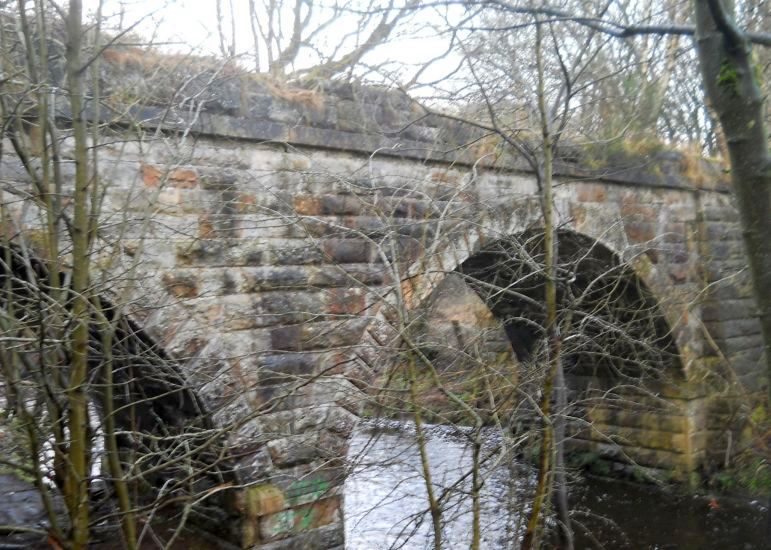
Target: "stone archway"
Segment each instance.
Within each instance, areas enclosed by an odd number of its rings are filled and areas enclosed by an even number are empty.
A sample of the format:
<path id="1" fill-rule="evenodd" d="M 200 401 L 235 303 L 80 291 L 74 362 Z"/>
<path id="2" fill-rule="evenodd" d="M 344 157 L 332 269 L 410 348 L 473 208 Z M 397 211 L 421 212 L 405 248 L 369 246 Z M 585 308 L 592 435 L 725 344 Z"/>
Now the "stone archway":
<path id="1" fill-rule="evenodd" d="M 688 381 L 673 331 L 662 312 L 660 302 L 631 266 L 625 263 L 609 247 L 585 235 L 566 230 L 560 231 L 559 269 L 562 282 L 558 292 L 562 319 L 571 318 L 570 327 L 563 323 L 563 346 L 571 405 L 570 415 L 578 418 L 569 435 L 572 448 L 609 459 L 617 468 L 639 467 L 684 479 L 703 460 L 705 448 L 696 445 L 700 430 L 693 413 L 697 402 Z M 476 334 L 476 345 L 488 346 L 478 357 L 501 357 L 500 335 L 507 339 L 520 370 L 519 382 L 537 384 L 537 375 L 527 374 L 541 360 L 544 321 L 542 259 L 542 233 L 529 229 L 513 237 L 489 241 L 459 264 L 452 278 L 448 277 L 436 285 L 428 301 L 437 302 L 436 294 L 453 279 L 438 321 L 447 325 L 468 322 L 482 324 L 492 337 Z M 427 323 L 435 334 L 443 331 L 434 317 Z M 470 290 L 478 296 L 477 303 L 467 297 Z"/>
<path id="2" fill-rule="evenodd" d="M 92 497 L 92 515 L 106 525 L 121 515 L 110 504 L 116 502 L 113 483 L 114 471 L 108 466 L 105 434 L 108 416 L 113 421 L 122 473 L 134 489 L 131 505 L 137 509 L 167 506 L 170 495 L 179 502 L 198 499 L 214 486 L 232 481 L 232 467 L 201 399 L 187 381 L 179 364 L 136 323 L 105 297 L 91 295 L 86 392 L 88 396 L 90 477 L 87 482 Z M 69 459 L 67 400 L 70 354 L 67 339 L 74 321 L 71 315 L 72 298 L 67 273 L 61 273 L 55 288 L 49 265 L 24 247 L 8 242 L 0 250 L 0 334 L 3 338 L 0 357 L 3 373 L 1 391 L 6 420 L 26 425 L 26 438 L 12 441 L 13 451 L 38 468 L 51 492 L 62 486 L 62 468 Z M 217 490 L 211 500 L 217 502 L 220 518 L 192 511 L 200 527 L 226 537 L 229 508 Z M 34 448 L 45 449 L 33 459 Z M 35 436 L 34 444 L 28 442 L 31 433 Z M 57 447 L 57 432 L 63 435 Z M 8 436 L 2 450 L 8 451 Z"/>

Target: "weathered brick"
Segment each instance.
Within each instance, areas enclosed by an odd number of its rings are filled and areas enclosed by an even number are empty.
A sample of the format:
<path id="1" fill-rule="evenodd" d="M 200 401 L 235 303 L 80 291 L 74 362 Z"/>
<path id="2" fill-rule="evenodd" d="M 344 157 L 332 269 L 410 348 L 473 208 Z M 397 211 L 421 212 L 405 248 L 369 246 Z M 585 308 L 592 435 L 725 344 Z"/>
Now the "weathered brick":
<path id="1" fill-rule="evenodd" d="M 322 266 L 311 272 L 308 281 L 309 284 L 315 287 L 340 286 L 348 286 L 352 283 L 357 283 L 365 285 L 379 285 L 386 284 L 389 280 L 389 273 L 384 266 L 376 264 L 343 264 L 335 266 Z"/>
<path id="2" fill-rule="evenodd" d="M 358 319 L 356 320 L 320 322 L 310 322 L 297 325 L 276 328 L 271 331 L 272 346 L 274 350 L 298 351 L 318 349 L 330 349 L 349 346 L 356 344 L 360 338 L 362 329 L 368 321 L 367 319 Z"/>
<path id="3" fill-rule="evenodd" d="M 321 456 L 318 444 L 318 434 L 314 433 L 306 433 L 270 441 L 267 446 L 273 463 L 277 466 L 282 467 L 286 467 L 309 462 Z"/>
<path id="4" fill-rule="evenodd" d="M 322 213 L 321 201 L 320 197 L 303 195 L 294 197 L 293 202 L 294 208 L 297 213 L 301 215 L 312 216 L 316 216 Z"/>
<path id="5" fill-rule="evenodd" d="M 215 169 L 211 169 L 203 170 L 200 175 L 200 183 L 202 188 L 208 190 L 219 190 L 228 189 L 235 186 L 237 178 L 234 172 L 227 168 L 222 169 L 219 168 Z"/>
<path id="6" fill-rule="evenodd" d="M 597 184 L 579 184 L 577 194 L 578 201 L 583 202 L 605 202 L 607 194 L 604 186 Z"/>
<path id="7" fill-rule="evenodd" d="M 236 460 L 234 470 L 239 479 L 246 481 L 257 480 L 265 477 L 272 471 L 273 467 L 269 454 L 266 449 L 262 448 L 255 449 L 254 446 L 261 446 L 265 444 L 262 442 L 250 445 L 250 441 L 243 441 L 232 443 L 231 454 L 236 455 L 242 454 L 245 455 Z M 243 513 L 247 510 L 243 509 L 238 510 Z"/>
<path id="8" fill-rule="evenodd" d="M 155 166 L 146 164 L 141 166 L 142 176 L 143 182 L 145 186 L 150 187 L 156 187 L 159 185 L 161 177 L 161 171 Z"/>
<path id="9" fill-rule="evenodd" d="M 275 249 L 271 251 L 272 262 L 278 265 L 297 265 L 318 264 L 322 262 L 323 254 L 319 248 L 312 244 L 304 246 L 289 248 Z"/>
<path id="10" fill-rule="evenodd" d="M 315 372 L 318 365 L 319 358 L 316 354 L 302 353 L 287 353 L 289 354 L 271 355 L 267 355 L 260 357 L 259 364 L 259 377 L 261 384 L 274 384 L 302 380 L 302 377 L 307 377 Z"/>
<path id="11" fill-rule="evenodd" d="M 266 290 L 293 289 L 301 289 L 306 288 L 309 283 L 309 272 L 306 268 L 290 266 L 276 267 L 267 267 L 247 268 L 242 269 L 244 280 L 243 292 L 256 292 Z"/>
<path id="12" fill-rule="evenodd" d="M 655 226 L 651 223 L 626 221 L 624 225 L 625 231 L 630 241 L 634 243 L 643 243 L 652 241 L 656 236 Z"/>
<path id="13" fill-rule="evenodd" d="M 328 290 L 327 297 L 327 311 L 332 314 L 352 314 L 357 315 L 363 313 L 365 306 L 365 295 L 360 289 L 340 289 L 336 288 Z"/>
<path id="14" fill-rule="evenodd" d="M 323 195 L 320 197 L 321 203 L 321 215 L 347 216 L 356 215 L 360 213 L 362 209 L 362 204 L 360 199 L 353 195 Z"/>
<path id="15" fill-rule="evenodd" d="M 337 263 L 368 263 L 371 259 L 372 253 L 369 241 L 361 239 L 352 238 L 350 239 L 325 239 L 322 244 L 324 253 L 329 261 Z"/>
<path id="16" fill-rule="evenodd" d="M 215 236 L 215 231 L 213 223 L 211 221 L 208 213 L 204 213 L 199 215 L 198 220 L 198 236 L 201 238 L 210 238 Z"/>
<path id="17" fill-rule="evenodd" d="M 275 513 L 285 508 L 285 499 L 282 491 L 273 485 L 266 483 L 247 487 L 241 490 L 238 500 L 237 509 L 249 517 L 257 517 Z"/>
<path id="18" fill-rule="evenodd" d="M 186 189 L 196 187 L 198 183 L 198 175 L 196 170 L 192 168 L 177 168 L 166 171 L 156 166 L 147 164 L 141 165 L 143 184 L 148 187 L 157 187 L 166 181 L 167 186 Z"/>
<path id="19" fill-rule="evenodd" d="M 197 186 L 198 182 L 198 175 L 195 169 L 191 168 L 178 168 L 171 171 L 168 177 L 169 185 L 181 188 L 192 188 Z"/>
<path id="20" fill-rule="evenodd" d="M 754 317 L 756 316 L 756 311 L 754 301 L 750 298 L 735 300 L 724 300 L 719 302 L 709 301 L 703 305 L 701 314 L 702 320 L 706 322 L 711 321 L 739 319 Z"/>
<path id="21" fill-rule="evenodd" d="M 221 262 L 224 256 L 224 247 L 223 242 L 207 240 L 197 239 L 192 241 L 183 241 L 175 243 L 176 258 L 180 264 L 193 266 L 204 265 L 217 264 Z"/>
<path id="22" fill-rule="evenodd" d="M 170 293 L 178 298 L 190 298 L 198 296 L 198 288 L 199 284 L 197 279 L 193 274 L 182 272 L 171 273 L 173 272 L 166 272 L 162 277 L 163 284 Z"/>
<path id="23" fill-rule="evenodd" d="M 709 322 L 705 323 L 710 332 L 714 338 L 719 339 L 733 338 L 739 336 L 749 336 L 760 333 L 760 324 L 758 319 L 736 319 L 732 320 L 723 320 L 715 322 Z"/>
<path id="24" fill-rule="evenodd" d="M 281 350 L 298 351 L 303 350 L 303 330 L 301 325 L 293 325 L 291 326 L 279 327 L 271 330 L 271 345 L 272 349 L 277 351 Z"/>
<path id="25" fill-rule="evenodd" d="M 625 201 L 621 208 L 621 212 L 622 216 L 631 218 L 636 221 L 651 223 L 654 223 L 658 217 L 658 210 L 653 206 L 631 202 Z"/>
<path id="26" fill-rule="evenodd" d="M 263 540 L 268 541 L 285 538 L 289 536 L 312 530 L 316 528 L 335 523 L 340 520 L 340 501 L 338 497 L 332 497 L 317 502 L 286 510 L 264 518 L 261 523 L 261 533 Z M 312 536 L 312 532 L 305 535 L 303 544 L 313 544 L 306 546 L 299 546 L 295 548 L 328 548 L 328 546 L 315 546 L 321 542 L 313 538 L 307 539 L 307 536 Z M 283 548 L 293 548 L 284 544 Z"/>

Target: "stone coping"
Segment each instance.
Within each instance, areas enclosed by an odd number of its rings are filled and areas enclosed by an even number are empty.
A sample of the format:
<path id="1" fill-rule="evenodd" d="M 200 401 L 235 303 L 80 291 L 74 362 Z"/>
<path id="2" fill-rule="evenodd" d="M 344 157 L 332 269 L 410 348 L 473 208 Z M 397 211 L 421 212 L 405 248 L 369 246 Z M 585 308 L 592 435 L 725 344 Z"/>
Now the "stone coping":
<path id="1" fill-rule="evenodd" d="M 522 156 L 494 154 L 491 147 L 483 148 L 478 128 L 456 120 L 443 119 L 443 126 L 436 125 L 437 115 L 418 117 L 424 126 L 409 123 L 397 129 L 388 130 L 370 121 L 363 120 L 359 129 L 338 122 L 333 128 L 327 120 L 315 120 L 307 112 L 309 108 L 285 109 L 286 100 L 279 111 L 269 109 L 246 116 L 222 111 L 138 105 L 127 107 L 101 105 L 98 114 L 99 121 L 114 127 L 152 129 L 167 132 L 187 132 L 193 135 L 258 142 L 287 144 L 293 146 L 334 150 L 369 156 L 383 156 L 509 172 L 534 173 L 532 169 Z M 663 150 L 647 155 L 624 155 L 623 159 L 598 168 L 587 166 L 577 146 L 567 146 L 555 161 L 555 177 L 579 180 L 588 180 L 656 188 L 711 191 L 730 193 L 730 180 L 717 164 L 698 158 L 690 158 L 677 150 Z M 56 101 L 56 117 L 64 122 L 72 119 L 67 101 Z M 372 108 L 371 104 L 361 104 L 362 111 Z M 92 121 L 98 116 L 90 114 L 86 117 Z M 93 113 L 93 108 L 87 105 L 86 112 Z M 434 138 L 418 138 L 431 134 Z M 286 122 L 294 117 L 296 122 Z"/>

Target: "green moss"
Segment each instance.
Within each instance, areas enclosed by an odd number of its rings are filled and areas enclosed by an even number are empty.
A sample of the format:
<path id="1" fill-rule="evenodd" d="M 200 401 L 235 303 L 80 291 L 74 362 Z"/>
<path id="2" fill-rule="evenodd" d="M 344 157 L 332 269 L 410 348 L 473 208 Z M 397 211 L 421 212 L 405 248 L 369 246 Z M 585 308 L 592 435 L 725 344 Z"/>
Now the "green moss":
<path id="1" fill-rule="evenodd" d="M 642 133 L 629 135 L 624 139 L 615 139 L 598 143 L 587 144 L 583 149 L 582 163 L 587 169 L 596 170 L 609 167 L 622 166 L 659 153 L 665 149 L 665 145 L 659 139 Z"/>
<path id="2" fill-rule="evenodd" d="M 750 416 L 750 420 L 754 425 L 761 426 L 768 420 L 767 412 L 764 406 L 761 404 L 754 408 Z"/>
<path id="3" fill-rule="evenodd" d="M 729 470 L 719 472 L 712 476 L 712 484 L 722 491 L 748 493 L 754 496 L 762 496 L 771 493 L 771 464 L 766 457 L 754 457 L 748 460 L 742 460 Z"/>
<path id="4" fill-rule="evenodd" d="M 726 91 L 731 92 L 736 95 L 740 95 L 740 87 L 741 81 L 740 76 L 734 65 L 726 59 L 724 59 L 721 64 L 716 82 L 719 87 Z"/>
<path id="5" fill-rule="evenodd" d="M 718 472 L 712 476 L 713 485 L 715 485 L 722 491 L 734 491 L 737 487 L 737 480 L 735 476 L 728 472 Z"/>

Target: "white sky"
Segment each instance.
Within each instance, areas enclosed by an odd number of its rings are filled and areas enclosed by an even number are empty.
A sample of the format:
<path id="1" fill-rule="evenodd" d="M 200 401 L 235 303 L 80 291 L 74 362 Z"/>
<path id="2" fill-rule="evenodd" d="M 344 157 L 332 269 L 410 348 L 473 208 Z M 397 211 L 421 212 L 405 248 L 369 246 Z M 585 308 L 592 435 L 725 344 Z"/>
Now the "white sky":
<path id="1" fill-rule="evenodd" d="M 163 44 L 163 49 L 190 52 L 192 47 L 204 54 L 219 54 L 221 50 L 217 20 L 217 0 L 104 0 L 103 14 L 109 17 L 110 26 L 129 26 L 141 20 L 136 29 L 144 37 Z M 395 61 L 389 69 L 401 71 L 397 78 L 408 79 L 412 73 L 407 67 L 418 66 L 443 53 L 446 48 L 446 40 L 438 34 L 446 27 L 443 16 L 437 12 L 422 11 L 420 16 L 404 22 L 410 36 L 399 37 L 394 35 L 389 43 L 365 59 L 372 64 L 380 64 L 388 60 Z M 229 38 L 231 34 L 231 28 L 235 30 L 235 49 L 245 66 L 254 68 L 253 54 L 254 46 L 248 0 L 221 0 L 224 13 L 222 28 Z M 313 41 L 318 48 L 328 53 L 348 33 L 357 26 L 355 17 L 351 16 L 333 22 Z M 425 74 L 427 79 L 436 79 L 453 68 L 456 62 L 444 62 Z M 298 59 L 296 69 L 313 64 L 316 59 L 311 50 L 307 49 Z M 100 0 L 84 0 L 85 11 L 94 13 Z M 316 6 L 316 16 L 323 16 L 323 3 L 335 0 L 313 0 Z M 259 20 L 266 21 L 265 11 L 259 11 L 264 0 L 256 0 Z M 286 21 L 282 26 L 283 32 L 290 33 L 289 25 Z M 261 51 L 264 69 L 265 52 Z M 230 18 L 231 8 L 234 15 L 232 24 Z M 352 36 L 348 43 L 353 44 Z"/>

